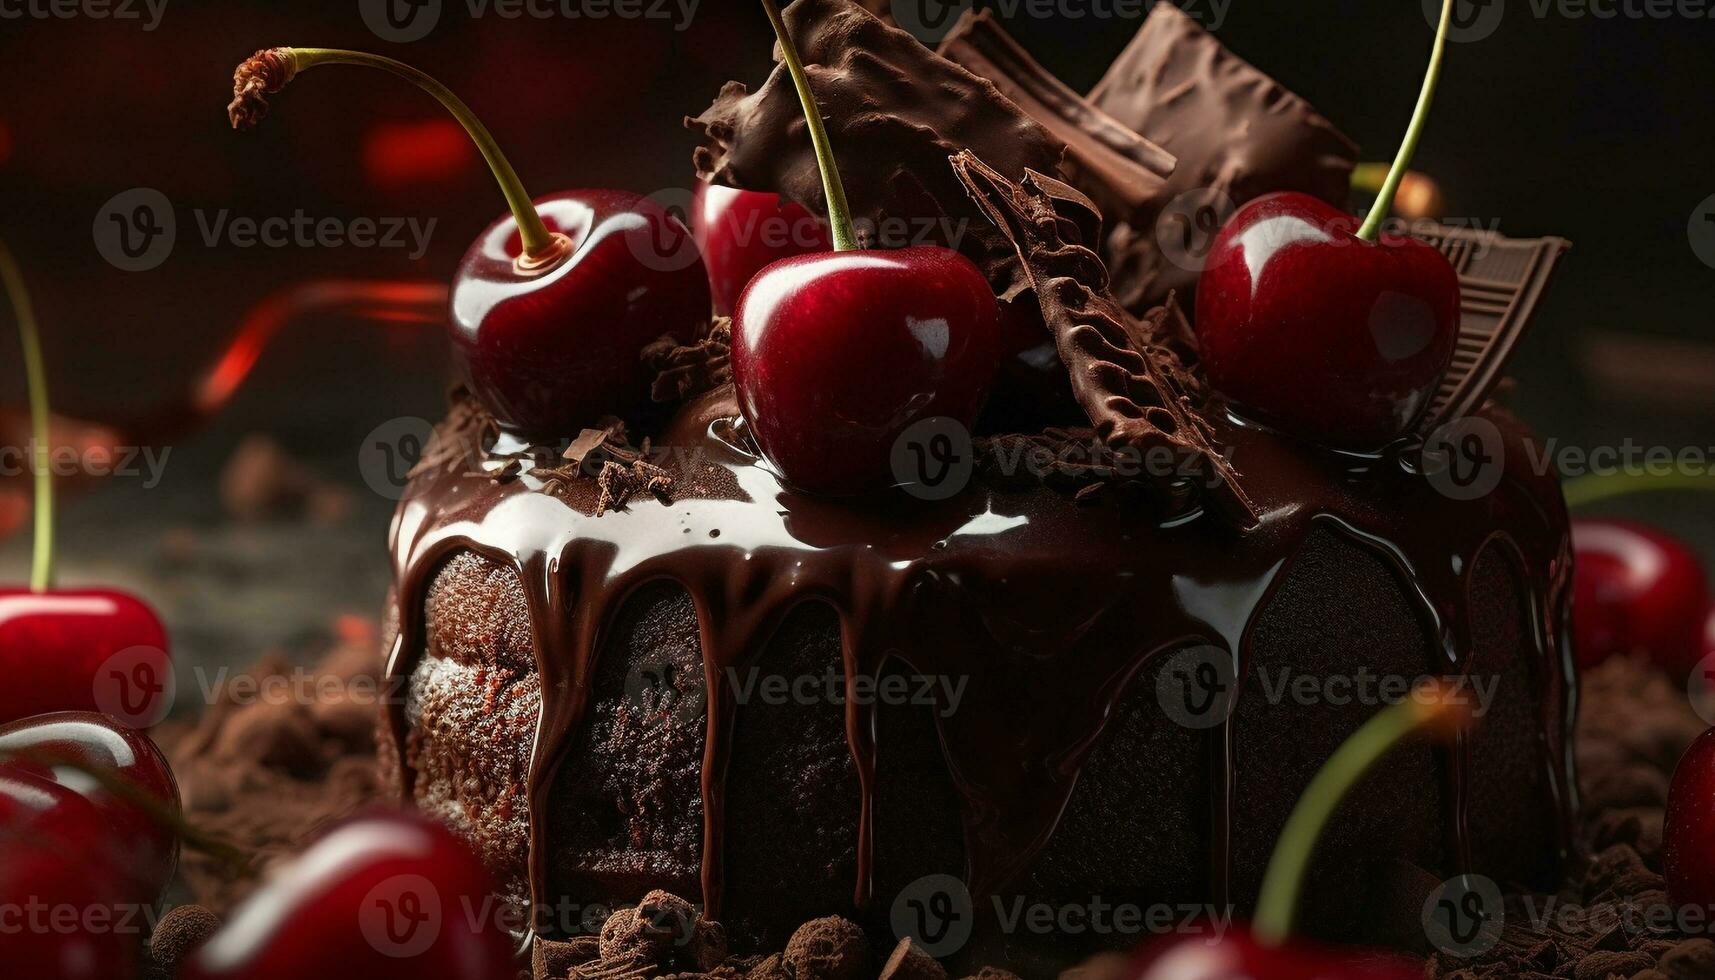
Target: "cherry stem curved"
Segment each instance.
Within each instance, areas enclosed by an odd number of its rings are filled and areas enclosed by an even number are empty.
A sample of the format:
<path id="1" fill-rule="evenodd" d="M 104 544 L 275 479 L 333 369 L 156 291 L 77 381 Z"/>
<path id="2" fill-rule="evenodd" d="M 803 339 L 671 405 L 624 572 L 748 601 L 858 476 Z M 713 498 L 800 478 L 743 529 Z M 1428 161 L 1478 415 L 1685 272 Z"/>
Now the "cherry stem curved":
<path id="1" fill-rule="evenodd" d="M 761 0 L 780 45 L 785 63 L 803 107 L 806 123 L 823 184 L 835 251 L 857 250 L 858 245 L 850 209 L 826 128 L 798 52 L 774 0 Z"/>
<path id="2" fill-rule="evenodd" d="M 1264 876 L 1252 928 L 1256 940 L 1275 947 L 1284 943 L 1292 930 L 1306 875 L 1317 841 L 1342 800 L 1374 765 L 1405 738 L 1427 727 L 1457 729 L 1469 715 L 1445 685 L 1433 683 L 1417 689 L 1404 700 L 1375 714 L 1335 751 L 1302 794 L 1279 837 Z"/>
<path id="3" fill-rule="evenodd" d="M 34 523 L 30 586 L 32 592 L 43 593 L 52 588 L 55 578 L 55 518 L 53 476 L 49 465 L 51 429 L 50 402 L 45 364 L 35 312 L 21 269 L 9 248 L 0 241 L 0 281 L 11 301 L 16 321 L 27 384 L 31 423 L 32 467 L 34 478 Z"/>
<path id="4" fill-rule="evenodd" d="M 559 248 L 554 237 L 546 227 L 513 167 L 491 134 L 465 102 L 437 79 L 411 66 L 391 58 L 352 50 L 320 48 L 288 48 L 282 50 L 291 61 L 295 73 L 323 65 L 339 64 L 373 68 L 386 72 L 413 84 L 438 100 L 463 127 L 490 167 L 520 230 L 524 252 L 529 256 L 549 255 Z"/>
<path id="5" fill-rule="evenodd" d="M 1358 238 L 1372 242 L 1388 215 L 1400 183 L 1406 173 L 1421 138 L 1440 78 L 1454 0 L 1444 0 L 1428 67 L 1420 95 L 1400 149 L 1365 220 L 1357 233 Z"/>

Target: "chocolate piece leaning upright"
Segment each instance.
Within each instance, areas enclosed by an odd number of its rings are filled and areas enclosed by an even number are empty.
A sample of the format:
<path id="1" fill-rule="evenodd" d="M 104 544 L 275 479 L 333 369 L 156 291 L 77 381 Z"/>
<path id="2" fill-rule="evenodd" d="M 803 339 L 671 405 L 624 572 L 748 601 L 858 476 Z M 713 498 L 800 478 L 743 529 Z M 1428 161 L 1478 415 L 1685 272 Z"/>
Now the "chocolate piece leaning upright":
<path id="1" fill-rule="evenodd" d="M 1514 349 L 1527 331 L 1552 272 L 1571 243 L 1558 237 L 1514 239 L 1490 232 L 1434 224 L 1412 227 L 1412 234 L 1443 251 L 1459 276 L 1461 299 L 1459 333 L 1452 362 L 1417 426 L 1421 433 L 1480 411 L 1502 375 Z"/>
<path id="2" fill-rule="evenodd" d="M 972 148 L 1003 173 L 1021 178 L 1026 169 L 1057 173 L 1066 147 L 988 82 L 930 51 L 908 33 L 888 26 L 851 0 L 796 0 L 784 13 L 834 144 L 853 214 L 866 247 L 938 244 L 954 247 L 976 262 L 1002 299 L 1012 299 L 1028 285 L 1012 247 L 972 204 L 948 165 L 950 154 Z M 693 157 L 700 177 L 743 189 L 777 191 L 817 214 L 827 215 L 824 191 L 797 94 L 784 64 L 779 64 L 755 93 L 739 82 L 728 82 L 708 111 L 685 123 L 705 138 Z"/>
<path id="3" fill-rule="evenodd" d="M 1167 317 L 1141 321 L 1127 314 L 1109 290 L 1108 274 L 1097 255 L 1084 243 L 1098 238 L 1101 219 L 1092 202 L 1073 188 L 1045 175 L 1029 171 L 1021 182 L 1011 181 L 966 150 L 952 158 L 953 168 L 971 196 L 1014 245 L 1030 279 L 1061 358 L 1070 371 L 1073 394 L 1089 416 L 1099 437 L 1112 448 L 1146 454 L 1165 448 L 1190 461 L 1212 503 L 1235 526 L 1250 529 L 1259 523 L 1257 510 L 1238 483 L 1237 474 L 1211 440 L 1212 431 L 1198 409 L 1204 389 L 1173 348 L 1177 338 L 1160 334 Z"/>
<path id="4" fill-rule="evenodd" d="M 1198 254 L 1233 207 L 1272 191 L 1302 191 L 1339 206 L 1345 203 L 1358 148 L 1311 105 L 1241 59 L 1172 3 L 1157 3 L 1143 27 L 1090 94 L 1092 104 L 1177 157 L 1178 166 L 1151 206 L 1126 215 L 1111 214 L 1104 253 L 1122 302 L 1136 314 L 1159 303 L 1173 290 L 1187 298 L 1198 277 Z"/>

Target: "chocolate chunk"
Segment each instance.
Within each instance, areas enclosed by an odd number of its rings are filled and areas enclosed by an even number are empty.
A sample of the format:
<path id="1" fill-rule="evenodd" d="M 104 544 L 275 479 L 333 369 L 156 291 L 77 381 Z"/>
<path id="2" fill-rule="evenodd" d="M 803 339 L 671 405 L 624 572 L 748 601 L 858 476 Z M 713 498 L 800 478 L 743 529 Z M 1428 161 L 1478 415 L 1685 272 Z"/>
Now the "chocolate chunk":
<path id="1" fill-rule="evenodd" d="M 1446 254 L 1459 276 L 1461 295 L 1460 330 L 1452 364 L 1418 427 L 1423 432 L 1478 411 L 1493 392 L 1512 353 L 1527 331 L 1554 268 L 1571 243 L 1557 237 L 1513 239 L 1495 233 L 1432 224 L 1412 226 L 1412 235 L 1435 246 Z"/>
<path id="2" fill-rule="evenodd" d="M 638 960 L 657 968 L 709 971 L 720 965 L 728 955 L 725 931 L 719 924 L 700 918 L 695 908 L 679 897 L 660 889 L 647 893 L 637 907 L 620 910 L 611 915 L 601 931 L 598 948 L 602 960 L 613 965 Z"/>
<path id="3" fill-rule="evenodd" d="M 591 962 L 599 957 L 599 938 L 591 936 L 580 936 L 564 942 L 550 940 L 537 936 L 532 946 L 532 975 L 535 980 L 562 980 L 570 975 L 575 967 Z"/>
<path id="4" fill-rule="evenodd" d="M 214 913 L 199 905 L 183 905 L 171 909 L 159 921 L 150 937 L 148 949 L 150 960 L 169 974 L 221 927 L 221 921 Z"/>
<path id="5" fill-rule="evenodd" d="M 1000 27 L 989 10 L 976 13 L 967 12 L 940 45 L 939 54 L 988 80 L 1069 147 L 1063 166 L 1068 180 L 1088 193 L 1104 213 L 1133 214 L 1158 200 L 1176 164 L 1173 155 L 1094 106 L 1045 70 Z"/>
<path id="6" fill-rule="evenodd" d="M 1659 964 L 1660 972 L 1674 980 L 1690 980 L 1715 976 L 1715 941 L 1702 938 L 1684 940 L 1662 957 Z"/>
<path id="7" fill-rule="evenodd" d="M 782 966 L 796 980 L 867 980 L 870 968 L 868 942 L 860 926 L 836 915 L 807 921 L 793 933 L 782 956 Z"/>
<path id="8" fill-rule="evenodd" d="M 652 399 L 658 403 L 683 401 L 712 390 L 731 381 L 730 353 L 731 333 L 731 318 L 718 317 L 707 327 L 702 336 L 689 345 L 682 345 L 672 336 L 665 336 L 646 347 L 642 355 L 646 365 L 658 375 L 652 386 Z"/>
<path id="9" fill-rule="evenodd" d="M 949 155 L 969 147 L 1001 172 L 1020 180 L 1027 169 L 1056 173 L 1066 147 L 988 82 L 930 51 L 907 33 L 889 26 L 850 0 L 796 0 L 784 13 L 827 126 L 859 234 L 866 244 L 892 247 L 929 242 L 955 247 L 981 266 L 999 296 L 1009 301 L 1027 286 L 1012 246 L 973 207 L 947 163 Z M 708 111 L 686 123 L 706 140 L 693 157 L 699 176 L 732 186 L 780 193 L 819 215 L 826 215 L 824 193 L 798 96 L 782 63 L 756 91 L 729 81 Z"/>
<path id="10" fill-rule="evenodd" d="M 1095 107 L 1158 145 L 1178 159 L 1178 166 L 1152 201 L 1130 213 L 1109 214 L 1109 234 L 1104 253 L 1118 287 L 1118 299 L 1134 313 L 1151 308 L 1174 289 L 1189 301 L 1199 270 L 1180 256 L 1164 253 L 1158 234 L 1173 231 L 1166 222 L 1219 216 L 1264 193 L 1299 190 L 1338 205 L 1345 203 L 1358 148 L 1306 102 L 1232 53 L 1173 3 L 1157 3 L 1140 31 L 1088 97 Z M 1186 227 L 1199 240 L 1188 244 L 1194 254 L 1213 228 Z"/>
<path id="11" fill-rule="evenodd" d="M 901 939 L 880 971 L 878 980 L 947 980 L 947 973 L 940 963 L 912 941 L 911 937 Z"/>
<path id="12" fill-rule="evenodd" d="M 1212 430 L 1198 409 L 1204 389 L 1174 348 L 1180 340 L 1165 314 L 1141 321 L 1127 314 L 1110 291 L 1106 268 L 1086 243 L 1095 241 L 1101 221 L 1093 203 L 1069 186 L 1039 173 L 1029 173 L 1021 185 L 1008 179 L 967 151 L 953 158 L 954 167 L 972 196 L 1015 246 L 1071 378 L 1074 396 L 1088 415 L 1099 438 L 1116 450 L 1153 454 L 1163 449 L 1192 464 L 1212 502 L 1237 526 L 1248 529 L 1258 524 L 1257 512 L 1237 482 L 1237 475 L 1211 441 Z M 1178 466 L 1143 468 L 1176 497 L 1183 489 Z"/>

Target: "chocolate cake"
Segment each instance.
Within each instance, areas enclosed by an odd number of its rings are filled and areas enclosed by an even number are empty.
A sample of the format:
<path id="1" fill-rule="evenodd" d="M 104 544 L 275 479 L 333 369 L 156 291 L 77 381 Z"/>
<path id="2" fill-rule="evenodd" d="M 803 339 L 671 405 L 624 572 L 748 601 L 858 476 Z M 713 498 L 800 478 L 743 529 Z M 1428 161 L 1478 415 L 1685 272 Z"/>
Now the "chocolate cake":
<path id="1" fill-rule="evenodd" d="M 1175 186 L 1171 174 L 1232 173 L 1230 141 L 1150 132 L 1190 90 L 1200 133 L 1249 133 L 1300 157 L 1330 195 L 1351 148 L 1324 120 L 1265 77 L 1257 99 L 1219 98 L 1248 65 L 1151 89 L 1112 75 L 1090 102 L 1054 86 L 987 22 L 963 25 L 942 57 L 846 0 L 799 0 L 785 12 L 841 155 L 858 216 L 958 218 L 971 233 L 948 239 L 980 265 L 997 294 L 1037 305 L 1088 426 L 976 433 L 958 492 L 829 497 L 796 492 L 760 456 L 742 420 L 725 365 L 725 322 L 639 353 L 661 368 L 665 421 L 632 430 L 612 419 L 552 447 L 507 436 L 463 393 L 417 469 L 391 529 L 395 569 L 386 669 L 409 693 L 386 717 L 382 769 L 404 798 L 469 835 L 542 938 L 568 939 L 605 920 L 576 910 L 632 904 L 656 888 L 689 898 L 728 927 L 735 950 L 777 949 L 807 917 L 845 915 L 881 937 L 900 927 L 899 913 L 969 902 L 969 940 L 947 954 L 1028 967 L 1137 941 L 1136 934 L 1047 935 L 1005 927 L 995 910 L 1024 902 L 1249 908 L 1286 813 L 1332 750 L 1381 706 L 1373 699 L 1282 694 L 1279 679 L 1456 676 L 1497 686 L 1479 727 L 1445 750 L 1418 744 L 1398 754 L 1343 805 L 1315 860 L 1302 925 L 1329 939 L 1372 935 L 1366 911 L 1402 868 L 1439 877 L 1469 869 L 1503 881 L 1552 883 L 1572 842 L 1571 663 L 1564 641 L 1570 562 L 1567 518 L 1556 477 L 1531 471 L 1526 428 L 1488 397 L 1564 243 L 1440 229 L 1432 239 L 1462 276 L 1463 351 L 1415 434 L 1372 454 L 1334 451 L 1243 420 L 1199 376 L 1194 340 L 1174 296 L 1116 255 L 1109 210 L 1134 223 Z M 776 192 L 825 214 L 821 183 L 782 68 L 753 92 L 735 81 L 697 120 L 699 171 L 723 183 Z M 1428 434 L 1455 420 L 1495 435 L 1493 487 L 1447 490 Z M 1174 14 L 1157 14 L 1121 65 L 1132 74 L 1186 49 L 1149 40 Z M 1230 194 L 1297 188 L 1291 167 L 1256 164 Z M 980 60 L 968 40 L 979 30 L 991 34 Z"/>

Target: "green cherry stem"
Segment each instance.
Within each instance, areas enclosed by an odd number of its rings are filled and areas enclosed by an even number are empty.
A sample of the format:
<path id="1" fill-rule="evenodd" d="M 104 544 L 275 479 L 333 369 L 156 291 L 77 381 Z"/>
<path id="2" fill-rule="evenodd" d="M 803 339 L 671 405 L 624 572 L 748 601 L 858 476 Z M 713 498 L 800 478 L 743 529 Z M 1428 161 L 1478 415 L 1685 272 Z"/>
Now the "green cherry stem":
<path id="1" fill-rule="evenodd" d="M 235 96 L 229 111 L 235 129 L 256 124 L 267 112 L 265 95 L 277 92 L 302 72 L 325 65 L 345 65 L 378 69 L 410 83 L 434 97 L 463 127 L 491 169 L 520 230 L 523 248 L 520 266 L 533 271 L 556 263 L 570 253 L 570 240 L 548 230 L 516 172 L 494 138 L 469 106 L 445 85 L 424 72 L 392 58 L 346 49 L 281 47 L 263 50 L 242 64 L 235 75 Z"/>
<path id="2" fill-rule="evenodd" d="M 1388 215 L 1399 185 L 1406 173 L 1421 137 L 1440 77 L 1454 0 L 1444 0 L 1429 64 L 1420 95 L 1400 149 L 1367 217 L 1357 233 L 1358 238 L 1368 241 L 1373 241 L 1381 225 Z"/>
<path id="3" fill-rule="evenodd" d="M 1675 490 L 1700 491 L 1715 491 L 1715 477 L 1684 474 L 1657 475 L 1634 473 L 1589 474 L 1567 481 L 1562 488 L 1568 508 L 1576 509 L 1596 503 L 1645 492 Z"/>
<path id="4" fill-rule="evenodd" d="M 850 209 L 824 122 L 797 50 L 774 0 L 761 0 L 782 49 L 783 57 L 803 107 L 809 134 L 823 183 L 835 251 L 857 250 L 858 245 Z"/>
<path id="5" fill-rule="evenodd" d="M 1455 697 L 1449 684 L 1432 683 L 1416 689 L 1408 698 L 1377 713 L 1336 750 L 1305 790 L 1282 831 L 1265 873 L 1252 929 L 1257 940 L 1267 945 L 1280 945 L 1287 939 L 1293 926 L 1309 863 L 1323 829 L 1349 791 L 1376 763 L 1406 737 L 1423 729 L 1457 730 L 1469 718 L 1461 700 Z"/>
<path id="6" fill-rule="evenodd" d="M 16 319 L 27 383 L 33 445 L 34 503 L 34 533 L 30 585 L 32 592 L 43 593 L 52 588 L 55 576 L 55 521 L 53 477 L 49 466 L 50 414 L 46 368 L 33 306 L 21 269 L 7 246 L 0 241 L 0 282 L 11 299 Z"/>

